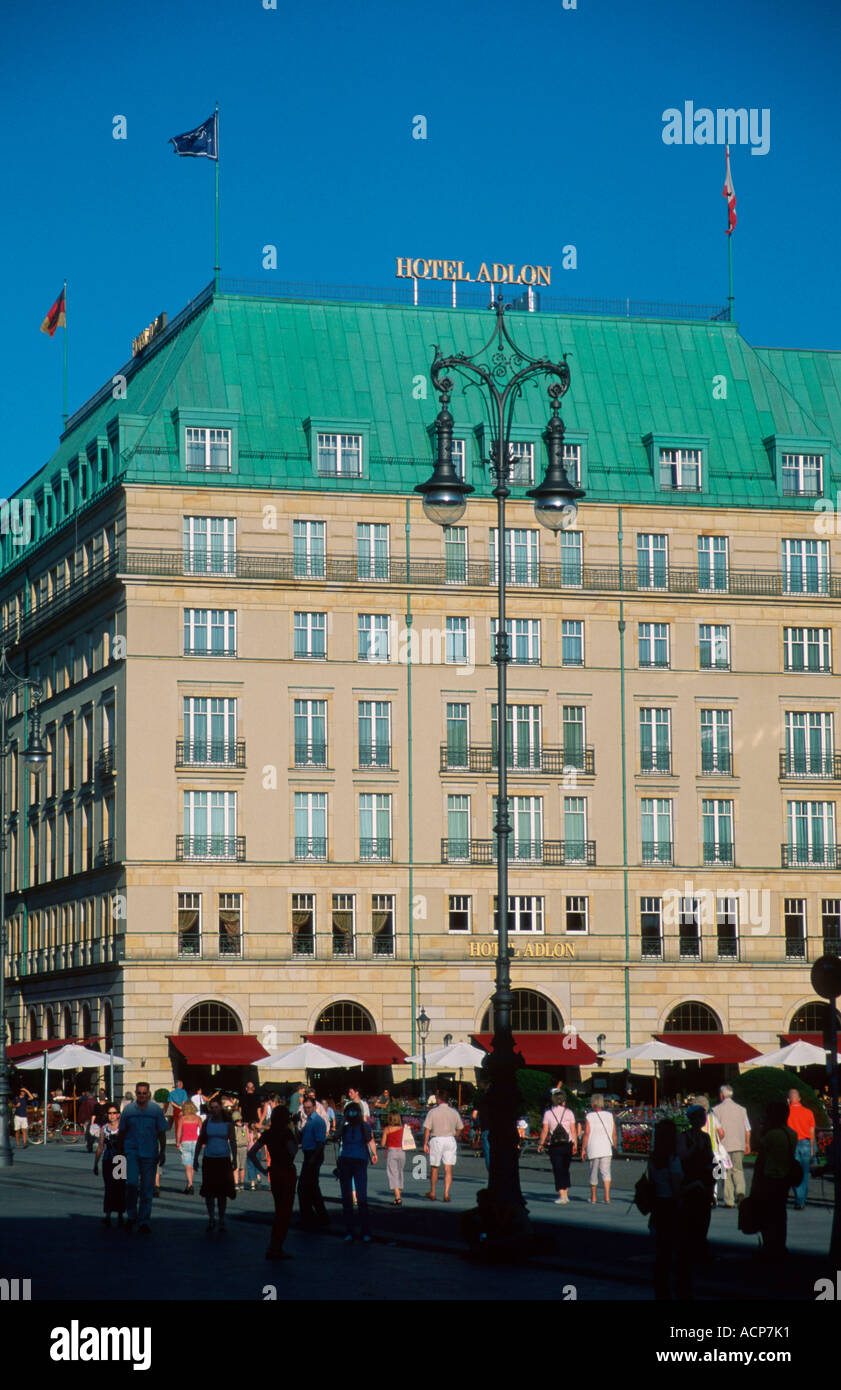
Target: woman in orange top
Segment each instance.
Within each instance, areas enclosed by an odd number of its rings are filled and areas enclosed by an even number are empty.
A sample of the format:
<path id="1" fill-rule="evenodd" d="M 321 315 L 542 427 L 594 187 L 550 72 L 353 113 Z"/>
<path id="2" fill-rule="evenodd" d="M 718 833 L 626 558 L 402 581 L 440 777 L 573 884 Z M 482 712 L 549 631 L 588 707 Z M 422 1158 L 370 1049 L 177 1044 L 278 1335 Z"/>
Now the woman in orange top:
<path id="1" fill-rule="evenodd" d="M 405 1153 L 402 1147 L 403 1133 L 403 1126 L 399 1112 L 390 1112 L 387 1118 L 387 1122 L 382 1131 L 381 1147 L 387 1151 L 386 1168 L 389 1186 L 394 1195 L 392 1205 L 401 1207 L 404 1175 Z"/>
<path id="2" fill-rule="evenodd" d="M 181 1154 L 187 1184 L 183 1192 L 188 1195 L 193 1194 L 194 1163 L 196 1144 L 201 1127 L 201 1122 L 195 1106 L 192 1101 L 186 1101 L 177 1119 L 175 1129 L 176 1146 Z"/>

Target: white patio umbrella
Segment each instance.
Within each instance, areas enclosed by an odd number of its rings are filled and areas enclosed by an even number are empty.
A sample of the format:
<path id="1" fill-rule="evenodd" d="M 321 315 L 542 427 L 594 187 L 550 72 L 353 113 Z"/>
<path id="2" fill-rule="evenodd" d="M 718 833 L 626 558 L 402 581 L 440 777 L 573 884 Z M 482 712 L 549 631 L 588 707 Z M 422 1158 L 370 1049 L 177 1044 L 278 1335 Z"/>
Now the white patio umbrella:
<path id="1" fill-rule="evenodd" d="M 461 1101 L 461 1072 L 466 1067 L 478 1068 L 482 1065 L 487 1054 L 483 1050 L 463 1041 L 450 1044 L 426 1053 L 425 1061 L 427 1066 L 439 1071 L 459 1070 L 459 1106 Z M 421 1054 L 407 1058 L 410 1062 L 423 1063 L 425 1057 Z"/>
<path id="2" fill-rule="evenodd" d="M 676 1061 L 698 1061 L 707 1059 L 710 1054 L 694 1051 L 653 1039 L 645 1043 L 636 1045 L 606 1055 L 605 1060 L 648 1060 L 654 1062 L 671 1060 Z M 657 1092 L 657 1071 L 655 1065 L 654 1080 L 654 1102 L 656 1106 Z"/>
<path id="3" fill-rule="evenodd" d="M 44 1114 L 42 1144 L 47 1142 L 47 1115 L 48 1073 L 50 1069 L 62 1071 L 87 1067 L 95 1067 L 102 1069 L 107 1060 L 110 1071 L 110 1086 L 112 1099 L 114 1099 L 114 1066 L 129 1066 L 129 1060 L 112 1052 L 106 1053 L 97 1052 L 78 1044 L 69 1043 L 64 1046 L 51 1052 L 44 1049 L 43 1057 L 37 1056 L 17 1064 L 18 1070 L 34 1070 L 43 1069 L 44 1099 Z"/>
<path id="4" fill-rule="evenodd" d="M 767 1054 L 761 1055 L 746 1062 L 744 1066 L 783 1066 L 800 1067 L 810 1065 L 826 1065 L 827 1054 L 823 1049 L 812 1044 L 803 1039 L 799 1039 L 794 1042 Z"/>
<path id="5" fill-rule="evenodd" d="M 268 1071 L 284 1071 L 297 1072 L 303 1070 L 364 1066 L 363 1060 L 324 1048 L 317 1044 L 306 1041 L 290 1049 L 265 1057 L 255 1058 L 252 1064 Z"/>

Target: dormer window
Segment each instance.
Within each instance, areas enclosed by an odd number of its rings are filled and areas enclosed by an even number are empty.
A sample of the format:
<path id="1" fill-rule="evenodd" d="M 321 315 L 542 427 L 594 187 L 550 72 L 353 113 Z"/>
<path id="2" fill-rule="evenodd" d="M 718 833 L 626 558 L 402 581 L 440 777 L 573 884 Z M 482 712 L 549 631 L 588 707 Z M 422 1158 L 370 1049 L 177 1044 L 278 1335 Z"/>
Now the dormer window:
<path id="1" fill-rule="evenodd" d="M 816 453 L 783 453 L 781 457 L 781 469 L 782 491 L 785 496 L 819 497 L 823 495 L 823 455 Z"/>
<path id="2" fill-rule="evenodd" d="M 223 428 L 204 428 L 187 426 L 186 431 L 186 471 L 231 472 L 231 430 Z"/>
<path id="3" fill-rule="evenodd" d="M 660 486 L 662 490 L 677 491 L 699 491 L 701 487 L 701 476 L 702 454 L 701 449 L 673 448 L 661 448 L 659 452 Z"/>

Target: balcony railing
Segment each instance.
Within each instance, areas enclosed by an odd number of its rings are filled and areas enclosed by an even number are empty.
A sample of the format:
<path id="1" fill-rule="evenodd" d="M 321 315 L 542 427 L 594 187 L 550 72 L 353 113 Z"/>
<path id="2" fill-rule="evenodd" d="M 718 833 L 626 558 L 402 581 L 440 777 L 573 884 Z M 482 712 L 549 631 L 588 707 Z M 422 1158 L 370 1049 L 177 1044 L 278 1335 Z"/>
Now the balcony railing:
<path id="1" fill-rule="evenodd" d="M 194 740 L 177 739 L 176 744 L 176 767 L 192 767 L 203 766 L 216 768 L 220 767 L 245 768 L 245 740 Z"/>
<path id="2" fill-rule="evenodd" d="M 673 859 L 673 842 L 649 842 L 643 841 L 641 846 L 642 856 L 642 863 L 647 865 L 662 864 L 671 864 Z"/>
<path id="3" fill-rule="evenodd" d="M 358 747 L 359 767 L 380 767 L 389 768 L 391 764 L 391 743 L 374 743 L 360 742 Z"/>
<path id="4" fill-rule="evenodd" d="M 327 746 L 324 740 L 313 740 L 311 741 L 296 741 L 294 747 L 294 762 L 296 767 L 310 766 L 315 767 L 326 767 L 327 759 Z"/>
<path id="5" fill-rule="evenodd" d="M 190 957 L 199 958 L 201 955 L 201 936 L 199 932 L 191 933 L 184 932 L 179 936 L 177 946 L 178 955 L 181 957 Z"/>
<path id="6" fill-rule="evenodd" d="M 809 778 L 841 780 L 841 753 L 812 753 L 808 751 L 797 753 L 784 750 L 779 754 L 780 764 L 779 779 L 794 778 Z"/>
<path id="7" fill-rule="evenodd" d="M 596 862 L 596 841 L 521 840 L 512 839 L 509 848 L 509 862 L 512 866 L 528 863 L 539 863 L 547 867 L 568 866 L 594 866 Z M 473 865 L 495 865 L 497 858 L 497 839 L 457 839 L 447 838 L 441 840 L 441 863 L 467 863 Z"/>
<path id="8" fill-rule="evenodd" d="M 506 766 L 513 771 L 539 773 L 546 775 L 562 776 L 569 767 L 588 776 L 595 775 L 594 747 L 590 746 L 569 748 L 544 746 L 519 750 L 508 745 Z M 495 745 L 481 745 L 473 744 L 463 748 L 452 747 L 443 743 L 440 747 L 440 771 L 464 771 L 481 774 L 489 774 L 495 772 L 498 766 L 498 753 Z"/>
<path id="9" fill-rule="evenodd" d="M 230 934 L 226 932 L 220 932 L 218 940 L 218 952 L 219 956 L 242 956 L 242 936 L 238 933 L 234 934 Z"/>
<path id="10" fill-rule="evenodd" d="M 115 861 L 116 843 L 112 837 L 101 841 L 98 846 L 96 856 L 96 860 L 97 866 L 103 867 L 112 865 Z"/>
<path id="11" fill-rule="evenodd" d="M 246 855 L 246 842 L 244 836 L 190 836 L 178 835 L 176 839 L 176 861 L 221 861 L 244 862 Z"/>
<path id="12" fill-rule="evenodd" d="M 713 750 L 702 750 L 701 759 L 701 773 L 707 775 L 732 775 L 732 753 L 728 750 Z"/>
<path id="13" fill-rule="evenodd" d="M 641 750 L 641 773 L 651 773 L 672 774 L 672 755 L 670 749 L 662 749 L 653 748 Z"/>
<path id="14" fill-rule="evenodd" d="M 315 939 L 313 933 L 298 933 L 293 935 L 292 944 L 292 948 L 293 956 L 300 957 L 313 957 L 315 954 Z"/>
<path id="15" fill-rule="evenodd" d="M 788 960 L 806 960 L 808 957 L 808 943 L 805 937 L 799 935 L 787 934 L 785 940 L 785 958 Z"/>
<path id="16" fill-rule="evenodd" d="M 700 936 L 696 934 L 680 932 L 678 940 L 679 948 L 679 955 L 681 959 L 690 959 L 701 960 L 702 956 L 702 944 Z"/>
<path id="17" fill-rule="evenodd" d="M 392 857 L 392 841 L 390 837 L 361 837 L 360 842 L 360 851 L 359 856 L 361 861 L 373 861 L 390 862 Z"/>
<path id="18" fill-rule="evenodd" d="M 705 866 L 733 866 L 735 862 L 735 848 L 732 842 L 717 843 L 713 842 L 703 842 L 703 862 Z"/>
<path id="19" fill-rule="evenodd" d="M 295 860 L 317 860 L 322 861 L 327 859 L 327 836 L 301 837 L 295 836 Z"/>
<path id="20" fill-rule="evenodd" d="M 841 866 L 841 846 L 834 844 L 828 844 L 821 846 L 800 846 L 783 843 L 781 847 L 781 863 L 783 868 L 809 867 L 830 869 Z"/>
<path id="21" fill-rule="evenodd" d="M 205 645 L 198 645 L 185 643 L 183 650 L 184 656 L 219 657 L 236 657 L 237 651 L 235 644 L 230 644 L 221 648 L 212 648 Z"/>
<path id="22" fill-rule="evenodd" d="M 102 747 L 98 755 L 96 765 L 97 774 L 101 777 L 105 778 L 114 775 L 116 771 L 116 752 L 113 744 L 109 744 Z"/>
<path id="23" fill-rule="evenodd" d="M 395 940 L 393 934 L 381 934 L 372 937 L 372 954 L 375 956 L 393 957 L 395 953 Z"/>
<path id="24" fill-rule="evenodd" d="M 332 941 L 332 953 L 334 957 L 345 958 L 351 958 L 355 956 L 355 938 L 348 936 L 338 935 L 334 934 Z"/>

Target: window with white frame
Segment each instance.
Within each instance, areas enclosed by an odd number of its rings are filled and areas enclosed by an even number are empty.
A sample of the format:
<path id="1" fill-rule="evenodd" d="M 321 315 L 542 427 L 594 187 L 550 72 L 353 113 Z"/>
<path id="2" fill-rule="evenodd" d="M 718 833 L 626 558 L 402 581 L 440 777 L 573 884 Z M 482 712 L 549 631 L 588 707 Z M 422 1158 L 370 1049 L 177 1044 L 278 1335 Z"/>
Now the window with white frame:
<path id="1" fill-rule="evenodd" d="M 372 954 L 376 956 L 393 956 L 395 952 L 395 897 L 390 894 L 372 894 L 371 902 Z"/>
<path id="2" fill-rule="evenodd" d="M 183 812 L 184 858 L 225 860 L 236 858 L 236 791 L 185 791 Z"/>
<path id="3" fill-rule="evenodd" d="M 564 796 L 563 801 L 563 822 L 564 860 L 565 864 L 583 864 L 587 862 L 587 835 L 588 829 L 587 798 L 579 796 Z"/>
<path id="4" fill-rule="evenodd" d="M 320 476 L 345 476 L 360 477 L 362 473 L 362 436 L 357 434 L 323 433 L 318 432 L 317 437 L 317 471 Z"/>
<path id="5" fill-rule="evenodd" d="M 730 628 L 726 625 L 700 624 L 699 629 L 699 661 L 700 669 L 725 670 L 729 669 L 731 664 L 730 649 Z"/>
<path id="6" fill-rule="evenodd" d="M 306 520 L 293 520 L 293 573 L 295 578 L 324 578 L 326 573 L 326 525 L 324 521 Z"/>
<path id="7" fill-rule="evenodd" d="M 466 527 L 446 526 L 444 530 L 445 579 L 447 583 L 463 584 L 467 581 L 468 571 L 468 532 Z"/>
<path id="8" fill-rule="evenodd" d="M 383 614 L 358 614 L 358 646 L 357 650 L 358 660 L 376 663 L 388 662 L 390 657 L 389 640 L 389 617 Z"/>
<path id="9" fill-rule="evenodd" d="M 728 587 L 728 537 L 718 535 L 702 535 L 697 538 L 698 556 L 698 586 L 700 591 L 709 592 L 726 592 Z"/>
<path id="10" fill-rule="evenodd" d="M 327 614 L 318 612 L 294 612 L 294 659 L 326 659 Z"/>
<path id="11" fill-rule="evenodd" d="M 565 930 L 568 934 L 587 934 L 589 930 L 589 897 L 580 895 L 567 895 L 565 899 L 565 914 L 564 918 Z"/>
<path id="12" fill-rule="evenodd" d="M 512 528 L 506 530 L 506 578 L 508 583 L 514 585 L 537 585 L 539 576 L 539 536 L 536 529 L 524 528 Z M 490 533 L 490 544 L 491 564 L 494 584 L 498 581 L 498 537 L 496 528 L 491 528 Z"/>
<path id="13" fill-rule="evenodd" d="M 733 828 L 734 822 L 734 808 L 731 799 L 702 799 L 702 825 L 703 861 L 705 865 L 732 865 L 734 861 Z"/>
<path id="14" fill-rule="evenodd" d="M 327 750 L 327 701 L 319 699 L 295 699 L 293 707 L 294 733 L 294 761 L 296 766 L 326 766 Z"/>
<path id="15" fill-rule="evenodd" d="M 526 895 L 509 895 L 507 913 L 508 929 L 510 933 L 544 934 L 544 899 L 538 896 Z M 493 932 L 499 931 L 498 908 L 498 897 L 494 894 L 493 903 Z"/>
<path id="16" fill-rule="evenodd" d="M 561 665 L 566 666 L 584 666 L 584 624 L 582 620 L 562 620 L 561 629 Z"/>
<path id="17" fill-rule="evenodd" d="M 643 773 L 659 773 L 670 774 L 672 770 L 671 725 L 671 710 L 667 708 L 642 707 L 639 712 L 640 718 L 640 768 Z"/>
<path id="18" fill-rule="evenodd" d="M 831 630 L 827 628 L 783 627 L 784 665 L 786 671 L 832 672 L 831 644 Z"/>
<path id="19" fill-rule="evenodd" d="M 668 538 L 665 534 L 641 533 L 637 537 L 637 588 L 647 590 L 665 590 L 668 586 Z"/>
<path id="20" fill-rule="evenodd" d="M 541 619 L 513 619 L 507 618 L 506 629 L 509 641 L 509 657 L 511 664 L 539 665 L 541 661 Z M 498 620 L 491 618 L 491 638 L 492 656 L 495 651 L 495 643 L 498 630 Z"/>
<path id="21" fill-rule="evenodd" d="M 468 895 L 448 895 L 448 930 L 451 932 L 470 933 L 472 928 L 472 897 Z"/>
<path id="22" fill-rule="evenodd" d="M 569 479 L 576 485 L 580 485 L 581 469 L 581 445 L 577 443 L 565 443 L 563 445 L 563 462 Z"/>
<path id="23" fill-rule="evenodd" d="M 701 487 L 702 450 L 690 448 L 661 448 L 659 454 L 660 476 L 660 487 L 664 490 L 699 491 Z"/>
<path id="24" fill-rule="evenodd" d="M 785 769 L 788 776 L 832 777 L 834 770 L 833 715 L 828 712 L 804 711 L 785 711 Z"/>
<path id="25" fill-rule="evenodd" d="M 525 770 L 538 770 L 541 766 L 542 744 L 542 711 L 539 705 L 514 704 L 507 707 L 506 750 L 507 767 Z M 498 758 L 498 706 L 494 704 L 491 711 L 492 743 L 492 756 L 495 765 Z"/>
<path id="26" fill-rule="evenodd" d="M 315 894 L 292 894 L 291 912 L 292 920 L 292 956 L 312 957 L 315 953 L 316 899 Z"/>
<path id="27" fill-rule="evenodd" d="M 457 702 L 448 702 L 446 706 L 446 764 L 448 768 L 467 767 L 469 762 L 469 707 L 467 703 Z"/>
<path id="28" fill-rule="evenodd" d="M 214 697 L 185 697 L 183 706 L 184 760 L 185 764 L 208 765 L 236 765 L 237 709 L 237 699 Z"/>
<path id="29" fill-rule="evenodd" d="M 661 958 L 663 953 L 663 922 L 662 901 L 661 897 L 643 896 L 640 900 L 640 927 L 641 955 L 643 959 L 654 959 Z"/>
<path id="30" fill-rule="evenodd" d="M 511 468 L 510 481 L 513 486 L 531 486 L 533 481 L 534 463 L 534 446 L 533 442 L 512 441 L 509 446 L 512 463 Z"/>
<path id="31" fill-rule="evenodd" d="M 672 811 L 672 801 L 668 798 L 643 798 L 641 802 L 641 825 L 642 859 L 643 864 L 671 863 L 673 854 Z"/>
<path id="32" fill-rule="evenodd" d="M 355 895 L 346 893 L 333 893 L 331 907 L 332 951 L 334 956 L 351 957 L 355 954 Z"/>
<path id="33" fill-rule="evenodd" d="M 231 468 L 231 429 L 186 427 L 186 471 L 230 472 Z"/>
<path id="34" fill-rule="evenodd" d="M 327 793 L 295 792 L 294 797 L 294 826 L 295 860 L 323 860 L 327 858 Z"/>
<path id="35" fill-rule="evenodd" d="M 582 538 L 580 532 L 572 530 L 561 530 L 560 535 L 561 573 L 561 583 L 565 586 L 581 586 L 582 580 Z"/>
<path id="36" fill-rule="evenodd" d="M 721 959 L 735 959 L 738 955 L 739 927 L 738 901 L 736 897 L 718 894 L 716 902 L 717 955 Z"/>
<path id="37" fill-rule="evenodd" d="M 795 538 L 782 540 L 782 557 L 783 585 L 785 593 L 827 593 L 829 589 L 829 543 L 825 540 Z"/>
<path id="38" fill-rule="evenodd" d="M 584 770 L 586 761 L 585 707 L 564 705 L 562 709 L 562 732 L 564 768 Z"/>
<path id="39" fill-rule="evenodd" d="M 835 867 L 836 860 L 835 803 L 827 801 L 788 801 L 787 806 L 788 840 L 788 867 L 811 865 Z"/>
<path id="40" fill-rule="evenodd" d="M 243 899 L 241 893 L 219 893 L 218 938 L 218 950 L 220 956 L 242 956 Z"/>
<path id="41" fill-rule="evenodd" d="M 235 656 L 237 648 L 236 633 L 236 610 L 184 609 L 184 655 L 193 655 Z"/>
<path id="42" fill-rule="evenodd" d="M 645 622 L 638 624 L 638 663 L 641 668 L 668 668 L 670 660 L 669 624 Z"/>
<path id="43" fill-rule="evenodd" d="M 541 862 L 543 855 L 543 797 L 523 796 L 516 796 L 510 799 L 512 830 L 509 837 L 509 853 L 512 861 L 525 862 Z M 495 821 L 497 814 L 497 797 L 493 799 L 493 813 Z"/>
<path id="44" fill-rule="evenodd" d="M 390 861 L 392 853 L 391 818 L 392 800 L 391 794 L 360 794 L 359 799 L 359 821 L 360 859 L 367 861 Z"/>
<path id="45" fill-rule="evenodd" d="M 781 469 L 782 491 L 784 495 L 821 496 L 823 492 L 823 454 L 789 454 L 783 453 L 781 460 Z"/>
<path id="46" fill-rule="evenodd" d="M 701 760 L 701 771 L 705 774 L 732 774 L 732 752 L 733 748 L 732 729 L 732 711 L 728 709 L 700 709 Z"/>
<path id="47" fill-rule="evenodd" d="M 358 706 L 358 754 L 360 767 L 389 767 L 391 763 L 391 702 L 375 701 L 359 701 Z"/>
<path id="48" fill-rule="evenodd" d="M 184 565 L 186 574 L 234 574 L 236 570 L 236 519 L 229 517 L 199 516 L 184 516 L 183 522 Z"/>
<path id="49" fill-rule="evenodd" d="M 374 580 L 383 581 L 388 580 L 390 572 L 390 548 L 389 525 L 380 523 L 357 523 L 357 577 L 361 580 Z"/>
<path id="50" fill-rule="evenodd" d="M 469 795 L 456 794 L 447 796 L 447 862 L 469 862 L 471 847 L 471 811 Z"/>
<path id="51" fill-rule="evenodd" d="M 452 442 L 452 462 L 454 470 L 459 478 L 464 482 L 465 476 L 465 439 L 454 439 Z"/>
<path id="52" fill-rule="evenodd" d="M 804 959 L 806 954 L 807 926 L 807 904 L 805 898 L 785 898 L 783 916 L 785 940 L 785 955 L 787 959 Z"/>
<path id="53" fill-rule="evenodd" d="M 445 623 L 446 628 L 445 657 L 446 663 L 464 666 L 470 662 L 469 650 L 470 646 L 469 637 L 469 621 L 467 617 L 447 617 Z"/>
<path id="54" fill-rule="evenodd" d="M 201 956 L 201 915 L 202 895 L 198 893 L 179 893 L 177 903 L 177 952 L 179 956 Z"/>

